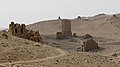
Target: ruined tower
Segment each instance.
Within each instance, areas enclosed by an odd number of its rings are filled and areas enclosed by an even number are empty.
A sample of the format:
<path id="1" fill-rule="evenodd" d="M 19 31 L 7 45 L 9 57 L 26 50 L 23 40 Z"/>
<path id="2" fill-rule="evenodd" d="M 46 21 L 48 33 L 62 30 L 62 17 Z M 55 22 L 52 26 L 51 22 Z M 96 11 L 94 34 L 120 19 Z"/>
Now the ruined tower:
<path id="1" fill-rule="evenodd" d="M 14 22 L 11 22 L 11 24 L 9 24 L 9 31 L 8 29 L 9 33 L 9 34 L 14 35 Z"/>
<path id="2" fill-rule="evenodd" d="M 72 35 L 71 28 L 71 21 L 67 19 L 63 19 L 61 20 L 62 24 L 62 34 L 64 38 L 69 37 L 73 36 Z"/>
<path id="3" fill-rule="evenodd" d="M 26 25 L 25 24 L 21 24 L 21 34 L 25 34 L 26 32 Z"/>

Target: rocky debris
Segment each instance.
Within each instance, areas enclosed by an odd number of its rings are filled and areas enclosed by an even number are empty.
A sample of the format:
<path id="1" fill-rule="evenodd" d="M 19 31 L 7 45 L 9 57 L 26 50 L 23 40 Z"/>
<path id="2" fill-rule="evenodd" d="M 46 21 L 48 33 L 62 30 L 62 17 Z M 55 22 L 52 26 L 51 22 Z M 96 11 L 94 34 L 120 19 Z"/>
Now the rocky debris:
<path id="1" fill-rule="evenodd" d="M 3 32 L 1 35 L 6 39 L 8 39 L 8 34 Z"/>
<path id="2" fill-rule="evenodd" d="M 85 40 L 81 43 L 83 44 L 82 47 L 82 51 L 88 51 L 93 49 L 97 49 L 98 47 L 98 43 L 97 43 L 92 39 L 90 38 Z"/>
<path id="3" fill-rule="evenodd" d="M 73 42 L 77 42 L 79 41 L 75 39 L 71 39 L 68 41 Z"/>
<path id="4" fill-rule="evenodd" d="M 42 38 L 39 36 L 34 36 L 29 39 L 36 42 L 38 42 L 42 43 Z"/>
<path id="5" fill-rule="evenodd" d="M 113 53 L 115 54 L 112 54 L 112 56 L 117 57 L 117 53 Z"/>
<path id="6" fill-rule="evenodd" d="M 83 36 L 84 39 L 93 38 L 90 34 L 87 34 Z"/>

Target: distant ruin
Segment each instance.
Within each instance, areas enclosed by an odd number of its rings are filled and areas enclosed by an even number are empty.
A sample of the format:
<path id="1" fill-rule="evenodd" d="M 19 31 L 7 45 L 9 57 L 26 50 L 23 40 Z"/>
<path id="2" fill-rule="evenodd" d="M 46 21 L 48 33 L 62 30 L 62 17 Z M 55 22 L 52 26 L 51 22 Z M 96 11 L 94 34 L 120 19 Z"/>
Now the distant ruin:
<path id="1" fill-rule="evenodd" d="M 25 24 L 21 24 L 21 25 L 17 23 L 15 25 L 14 22 L 11 22 L 11 24 L 9 24 L 9 30 L 8 31 L 10 35 L 11 33 L 11 35 L 23 38 L 37 42 L 42 42 L 42 38 L 40 34 L 39 35 L 39 31 L 35 31 L 29 30 L 26 29 L 26 25 Z"/>
<path id="2" fill-rule="evenodd" d="M 60 33 L 61 32 L 58 33 L 57 31 L 56 36 L 57 39 L 66 38 L 72 37 L 71 26 L 71 21 L 67 19 L 60 19 L 60 20 L 62 24 L 62 32 Z"/>
<path id="3" fill-rule="evenodd" d="M 58 18 L 59 19 L 61 19 L 60 15 Z"/>
<path id="4" fill-rule="evenodd" d="M 81 16 L 76 17 L 79 19 L 82 19 Z"/>
<path id="5" fill-rule="evenodd" d="M 62 31 L 61 32 L 57 32 L 56 35 L 56 39 L 62 39 L 74 37 L 78 37 L 76 33 L 72 33 L 74 34 L 72 36 L 71 25 L 71 21 L 67 19 L 59 19 L 62 25 Z M 83 36 L 83 42 L 81 50 L 84 51 L 89 51 L 89 50 L 98 48 L 98 43 L 97 43 L 94 41 L 92 36 L 88 34 L 87 34 Z"/>
<path id="6" fill-rule="evenodd" d="M 61 22 L 62 20 L 62 31 L 63 37 L 69 37 L 70 36 L 71 37 L 72 36 L 71 27 L 71 21 L 66 19 L 62 19 Z"/>
<path id="7" fill-rule="evenodd" d="M 97 49 L 98 47 L 98 43 L 97 43 L 91 38 L 87 39 L 85 39 L 82 44 L 83 44 L 82 47 L 82 51 L 88 51 L 93 49 Z"/>
<path id="8" fill-rule="evenodd" d="M 73 37 L 77 37 L 77 34 L 75 33 L 73 33 Z"/>

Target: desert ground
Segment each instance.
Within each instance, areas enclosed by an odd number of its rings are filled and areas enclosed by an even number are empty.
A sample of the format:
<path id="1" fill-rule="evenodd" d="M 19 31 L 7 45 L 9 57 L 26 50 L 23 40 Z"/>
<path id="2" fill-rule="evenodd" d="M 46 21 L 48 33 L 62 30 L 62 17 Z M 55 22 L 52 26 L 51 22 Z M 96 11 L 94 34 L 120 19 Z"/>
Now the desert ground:
<path id="1" fill-rule="evenodd" d="M 120 14 L 109 15 L 105 14 L 100 14 L 90 17 L 85 17 L 70 19 L 72 24 L 72 33 L 76 33 L 77 35 L 77 37 L 73 37 L 69 39 L 65 39 L 61 40 L 56 39 L 56 32 L 61 31 L 61 24 L 60 19 L 58 19 L 43 21 L 37 22 L 33 24 L 27 25 L 27 29 L 35 30 L 39 30 L 44 42 L 45 43 L 39 43 L 27 40 L 27 39 L 20 38 L 10 35 L 6 32 L 0 32 L 0 65 L 2 65 L 4 67 L 120 67 L 120 33 Z M 85 34 L 89 34 L 92 35 L 94 40 L 98 43 L 99 49 L 94 49 L 87 52 L 80 51 L 79 48 L 81 48 L 83 38 L 81 37 L 85 35 Z"/>

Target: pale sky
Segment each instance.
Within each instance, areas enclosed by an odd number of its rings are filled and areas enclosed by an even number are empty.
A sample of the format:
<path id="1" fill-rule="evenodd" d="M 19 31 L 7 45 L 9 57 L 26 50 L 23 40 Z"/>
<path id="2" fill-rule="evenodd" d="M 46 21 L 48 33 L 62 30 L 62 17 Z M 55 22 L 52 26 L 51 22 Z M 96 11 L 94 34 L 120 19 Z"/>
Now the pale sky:
<path id="1" fill-rule="evenodd" d="M 8 27 L 8 24 L 12 21 L 28 24 L 34 23 L 34 22 L 38 21 L 42 21 L 48 19 L 57 19 L 58 16 L 60 16 L 64 18 L 74 18 L 78 16 L 78 15 L 81 16 L 91 16 L 101 13 L 113 14 L 114 13 L 120 13 L 120 0 L 0 0 L 0 28 L 4 28 Z"/>

